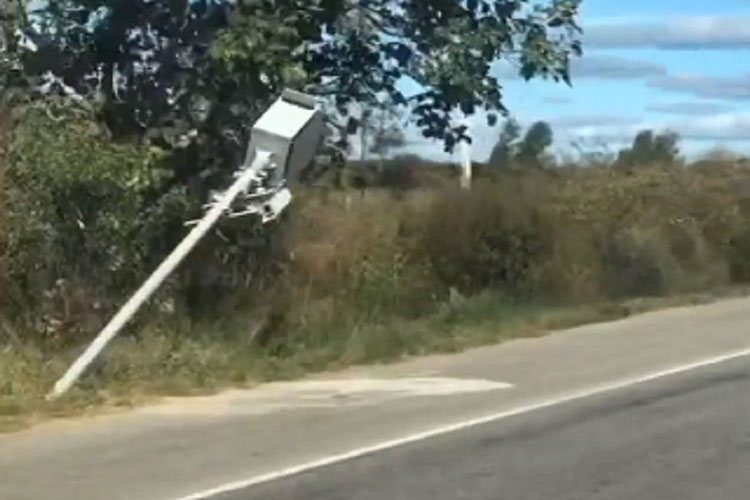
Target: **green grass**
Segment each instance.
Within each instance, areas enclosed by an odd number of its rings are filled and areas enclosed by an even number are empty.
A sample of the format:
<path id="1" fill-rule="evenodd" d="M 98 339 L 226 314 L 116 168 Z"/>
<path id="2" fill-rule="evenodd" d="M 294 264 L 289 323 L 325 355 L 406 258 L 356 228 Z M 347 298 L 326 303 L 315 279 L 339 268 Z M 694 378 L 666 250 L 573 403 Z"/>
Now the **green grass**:
<path id="1" fill-rule="evenodd" d="M 140 340 L 118 339 L 110 346 L 103 357 L 65 398 L 54 402 L 45 401 L 44 396 L 75 355 L 72 351 L 47 355 L 30 346 L 0 351 L 0 432 L 14 431 L 48 419 L 112 411 L 149 403 L 163 396 L 210 394 L 227 387 L 248 387 L 264 381 L 300 378 L 310 373 L 356 365 L 394 362 L 412 356 L 456 352 L 469 348 L 494 344 L 516 338 L 540 336 L 552 331 L 585 324 L 618 319 L 657 308 L 700 303 L 710 300 L 708 294 L 567 307 L 512 302 L 494 293 L 484 293 L 419 319 L 409 320 L 399 319 L 359 325 L 347 331 L 344 340 L 322 343 L 312 349 L 308 346 L 272 357 L 247 342 L 238 341 L 239 335 L 224 335 L 235 340 L 216 341 L 217 335 L 207 327 L 195 327 L 196 331 L 175 331 L 163 328 L 151 328 L 143 333 Z"/>

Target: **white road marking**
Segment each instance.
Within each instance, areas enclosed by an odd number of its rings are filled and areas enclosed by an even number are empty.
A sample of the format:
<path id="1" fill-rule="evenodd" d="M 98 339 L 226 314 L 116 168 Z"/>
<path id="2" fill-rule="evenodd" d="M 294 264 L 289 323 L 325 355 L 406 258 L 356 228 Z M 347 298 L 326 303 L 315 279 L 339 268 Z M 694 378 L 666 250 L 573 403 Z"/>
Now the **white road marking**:
<path id="1" fill-rule="evenodd" d="M 468 420 L 431 429 L 426 431 L 371 445 L 267 473 L 228 483 L 196 493 L 174 499 L 175 500 L 204 500 L 219 495 L 269 482 L 387 450 L 408 444 L 459 431 L 520 415 L 631 387 L 640 384 L 745 357 L 750 356 L 750 349 L 744 349 L 664 370 L 597 386 L 584 390 L 571 393 L 563 396 Z"/>

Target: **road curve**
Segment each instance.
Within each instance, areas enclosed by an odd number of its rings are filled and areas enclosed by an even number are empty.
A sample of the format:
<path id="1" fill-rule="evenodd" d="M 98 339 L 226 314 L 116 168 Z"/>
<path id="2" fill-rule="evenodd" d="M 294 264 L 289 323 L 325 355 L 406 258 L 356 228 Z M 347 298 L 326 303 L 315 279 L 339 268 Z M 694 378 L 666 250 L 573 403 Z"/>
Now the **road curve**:
<path id="1" fill-rule="evenodd" d="M 688 500 L 693 499 L 746 500 L 750 492 L 750 364 L 746 358 L 618 392 L 547 409 L 453 433 L 215 497 L 222 500 L 324 500 L 469 500 L 604 500 L 637 499 Z"/>

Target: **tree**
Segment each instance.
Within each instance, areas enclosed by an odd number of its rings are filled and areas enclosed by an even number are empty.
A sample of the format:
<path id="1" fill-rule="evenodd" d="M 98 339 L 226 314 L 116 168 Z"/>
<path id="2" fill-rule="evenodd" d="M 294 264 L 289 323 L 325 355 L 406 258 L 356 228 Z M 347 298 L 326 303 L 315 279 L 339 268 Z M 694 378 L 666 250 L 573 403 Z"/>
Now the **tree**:
<path id="1" fill-rule="evenodd" d="M 679 142 L 679 136 L 676 132 L 670 131 L 665 131 L 655 136 L 653 147 L 653 155 L 655 163 L 671 164 L 676 163 L 680 152 L 678 144 Z"/>
<path id="2" fill-rule="evenodd" d="M 649 156 L 651 155 L 654 149 L 654 135 L 652 130 L 643 130 L 638 133 L 634 139 L 633 143 L 632 152 L 634 159 L 637 159 L 647 161 Z"/>
<path id="3" fill-rule="evenodd" d="M 508 119 L 504 124 L 498 141 L 493 150 L 488 163 L 494 167 L 508 168 L 515 165 L 538 167 L 544 166 L 545 161 L 544 154 L 547 148 L 552 145 L 554 139 L 552 128 L 547 122 L 541 121 L 535 122 L 525 133 L 522 140 L 518 140 L 521 136 L 521 126 L 513 119 Z"/>
<path id="4" fill-rule="evenodd" d="M 669 165 L 677 162 L 680 154 L 679 147 L 679 135 L 671 131 L 666 131 L 656 134 L 652 130 L 646 129 L 637 133 L 631 147 L 621 150 L 618 156 L 617 165 L 624 166 L 652 165 L 656 164 Z"/>
<path id="5" fill-rule="evenodd" d="M 371 124 L 371 132 L 372 140 L 369 147 L 369 151 L 379 156 L 381 162 L 386 155 L 392 150 L 406 146 L 407 140 L 404 125 L 403 113 L 399 112 L 398 108 L 386 100 L 381 100 L 380 105 L 372 115 Z"/>
<path id="6" fill-rule="evenodd" d="M 390 103 L 382 101 L 377 108 L 362 109 L 357 119 L 358 123 L 359 148 L 360 160 L 364 161 L 368 159 L 368 154 L 371 153 L 378 156 L 380 160 L 392 149 L 404 146 L 406 142 L 406 137 L 403 128 L 403 120 L 402 115 L 397 108 Z"/>
<path id="7" fill-rule="evenodd" d="M 282 87 L 289 86 L 317 94 L 329 104 L 331 116 L 348 117 L 351 102 L 373 108 L 383 92 L 395 106 L 406 107 L 425 137 L 441 140 L 449 152 L 459 140 L 468 140 L 465 127 L 456 120 L 456 109 L 467 115 L 483 108 L 489 111 L 489 123 L 496 120 L 495 113 L 505 113 L 499 81 L 490 74 L 491 64 L 500 59 L 517 61 L 523 78 L 543 77 L 569 82 L 568 64 L 571 56 L 580 54 L 579 29 L 576 22 L 579 0 L 549 0 L 549 4 L 531 6 L 528 0 L 178 0 L 50 0 L 42 4 L 27 32 L 41 50 L 24 65 L 27 72 L 38 78 L 51 74 L 85 98 L 100 104 L 103 118 L 117 139 L 146 138 L 174 151 L 176 169 L 182 174 L 195 174 L 196 167 L 233 168 L 242 154 L 252 121 Z M 407 98 L 399 83 L 408 77 L 417 83 L 421 91 Z M 359 125 L 352 118 L 338 138 Z"/>
<path id="8" fill-rule="evenodd" d="M 518 152 L 516 159 L 520 164 L 525 166 L 540 167 L 544 165 L 543 156 L 547 148 L 553 144 L 554 140 L 553 132 L 551 127 L 546 121 L 537 121 L 527 131 L 523 139 L 518 148 Z"/>
<path id="9" fill-rule="evenodd" d="M 25 0 L 5 0 L 0 7 L 0 94 L 3 104 L 8 101 L 8 92 L 10 88 L 21 86 L 21 56 L 22 46 L 19 34 L 26 25 Z"/>
<path id="10" fill-rule="evenodd" d="M 510 167 L 517 153 L 517 141 L 521 133 L 521 129 L 520 125 L 516 120 L 511 118 L 505 121 L 502 128 L 498 141 L 492 151 L 489 161 L 489 166 L 497 168 L 506 168 Z"/>
<path id="11" fill-rule="evenodd" d="M 371 149 L 372 152 L 382 157 L 392 150 L 404 147 L 407 143 L 406 136 L 404 130 L 394 123 L 376 131 Z"/>

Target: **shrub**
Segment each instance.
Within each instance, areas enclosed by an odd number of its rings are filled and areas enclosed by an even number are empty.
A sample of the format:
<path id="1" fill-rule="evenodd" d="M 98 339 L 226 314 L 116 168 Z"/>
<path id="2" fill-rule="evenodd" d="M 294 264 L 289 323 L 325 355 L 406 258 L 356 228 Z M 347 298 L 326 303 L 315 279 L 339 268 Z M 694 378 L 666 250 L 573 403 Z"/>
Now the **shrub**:
<path id="1" fill-rule="evenodd" d="M 435 198 L 429 211 L 422 222 L 421 251 L 445 286 L 455 286 L 470 292 L 476 292 L 485 288 L 496 288 L 513 295 L 523 295 L 531 292 L 533 270 L 549 252 L 549 243 L 546 238 L 544 224 L 538 208 L 541 201 L 540 194 L 522 189 L 522 185 L 507 178 L 508 184 L 487 182 L 477 183 L 471 191 L 452 189 Z"/>
<path id="2" fill-rule="evenodd" d="M 458 190 L 454 172 L 436 165 L 412 164 L 403 159 L 392 162 L 378 182 L 387 186 L 371 187 L 366 196 L 351 196 L 350 190 L 328 188 L 322 193 L 298 186 L 294 206 L 280 222 L 265 229 L 248 220 L 226 221 L 200 245 L 159 297 L 176 305 L 175 316 L 193 323 L 214 322 L 225 317 L 253 317 L 253 337 L 271 356 L 287 356 L 307 350 L 321 352 L 377 329 L 383 319 L 415 318 L 435 310 L 450 297 L 452 287 L 464 294 L 493 293 L 515 302 L 595 302 L 642 295 L 661 295 L 750 280 L 747 196 L 736 189 L 750 181 L 750 169 L 726 165 L 683 169 L 646 167 L 632 170 L 599 168 L 509 172 L 480 169 L 472 191 Z M 25 316 L 39 323 L 46 306 L 48 319 L 71 322 L 88 331 L 124 299 L 185 232 L 182 221 L 197 204 L 162 168 L 159 153 L 139 145 L 114 145 L 89 117 L 62 105 L 52 110 L 66 119 L 55 123 L 44 108 L 25 108 L 17 114 L 0 202 L 0 222 L 7 229 L 0 234 L 0 305 L 12 316 Z"/>
<path id="3" fill-rule="evenodd" d="M 742 228 L 729 242 L 728 254 L 730 278 L 733 283 L 750 283 L 750 228 Z"/>
<path id="4" fill-rule="evenodd" d="M 601 243 L 600 254 L 602 261 L 601 288 L 605 296 L 615 298 L 662 295 L 666 292 L 668 284 L 665 267 L 671 264 L 659 250 L 658 246 L 659 242 L 651 239 L 647 236 L 633 230 L 624 232 L 610 232 Z"/>
<path id="5" fill-rule="evenodd" d="M 158 167 L 158 152 L 133 146 L 113 144 L 87 113 L 60 102 L 51 107 L 33 105 L 16 109 L 5 174 L 4 230 L 0 239 L 0 253 L 7 285 L 3 298 L 3 308 L 10 311 L 33 311 L 38 314 L 46 296 L 57 294 L 61 306 L 54 313 L 57 322 L 70 322 L 75 308 L 96 306 L 103 311 L 109 309 L 105 301 L 119 298 L 131 290 L 154 260 L 154 251 L 148 246 L 157 241 L 161 248 L 170 233 L 164 229 L 170 218 L 169 210 L 173 205 L 182 206 L 182 198 L 169 193 L 160 197 L 166 178 Z"/>

